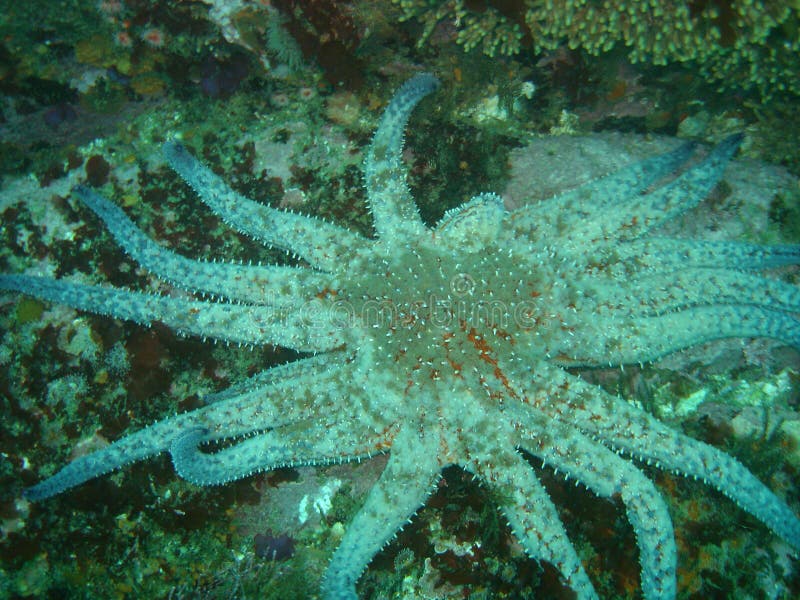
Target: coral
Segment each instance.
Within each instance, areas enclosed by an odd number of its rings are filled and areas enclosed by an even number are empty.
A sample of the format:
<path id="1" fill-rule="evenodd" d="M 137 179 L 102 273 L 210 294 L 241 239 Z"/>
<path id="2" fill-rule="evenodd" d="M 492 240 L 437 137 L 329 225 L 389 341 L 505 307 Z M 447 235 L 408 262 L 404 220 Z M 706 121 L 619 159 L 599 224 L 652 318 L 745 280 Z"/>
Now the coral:
<path id="1" fill-rule="evenodd" d="M 425 0 L 393 0 L 402 10 L 404 20 L 415 18 L 423 22 L 425 27 L 418 44 L 423 44 L 441 22 L 450 21 L 456 26 L 456 41 L 468 51 L 479 46 L 486 55 L 513 55 L 527 49 L 539 53 L 565 45 L 595 55 L 623 46 L 632 62 L 647 62 L 657 65 L 692 61 L 699 65 L 702 74 L 730 89 L 741 88 L 755 89 L 765 96 L 784 91 L 800 94 L 800 82 L 796 74 L 800 68 L 798 32 L 800 9 L 799 5 L 772 0 L 757 3 L 749 0 L 735 0 L 731 3 L 712 0 L 691 3 L 677 2 L 610 0 L 600 3 L 587 0 L 486 0 L 479 2 L 452 0 L 442 3 Z"/>

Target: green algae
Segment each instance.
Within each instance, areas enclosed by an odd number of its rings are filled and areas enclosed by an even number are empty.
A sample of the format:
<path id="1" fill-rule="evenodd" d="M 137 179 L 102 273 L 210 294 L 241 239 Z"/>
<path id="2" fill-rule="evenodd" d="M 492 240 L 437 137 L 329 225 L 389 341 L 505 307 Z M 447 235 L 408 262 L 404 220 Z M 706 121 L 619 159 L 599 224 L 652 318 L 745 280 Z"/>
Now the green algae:
<path id="1" fill-rule="evenodd" d="M 41 301 L 30 297 L 21 297 L 17 304 L 16 311 L 16 319 L 18 324 L 22 325 L 39 320 L 43 313 L 45 306 Z"/>

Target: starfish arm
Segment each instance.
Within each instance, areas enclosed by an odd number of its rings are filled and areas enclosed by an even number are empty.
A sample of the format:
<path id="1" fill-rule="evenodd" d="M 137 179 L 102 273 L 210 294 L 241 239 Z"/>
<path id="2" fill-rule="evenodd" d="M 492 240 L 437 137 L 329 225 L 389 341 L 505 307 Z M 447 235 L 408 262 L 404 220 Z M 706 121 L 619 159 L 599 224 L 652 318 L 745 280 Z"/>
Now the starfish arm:
<path id="1" fill-rule="evenodd" d="M 123 438 L 102 449 L 74 460 L 54 475 L 25 491 L 23 495 L 30 500 L 43 500 L 104 474 L 169 450 L 189 432 L 206 431 L 204 441 L 231 438 L 270 428 L 278 428 L 307 419 L 322 407 L 328 407 L 341 399 L 331 392 L 334 382 L 338 383 L 347 378 L 347 369 L 342 370 L 343 356 L 333 358 L 322 355 L 273 368 L 274 376 L 280 379 L 251 392 L 216 402 L 200 409 L 163 420 Z M 299 384 L 296 376 L 304 373 L 306 385 Z"/>
<path id="2" fill-rule="evenodd" d="M 756 337 L 771 338 L 800 349 L 800 321 L 789 314 L 755 306 L 715 305 L 694 307 L 659 316 L 630 318 L 600 317 L 594 319 L 590 327 L 586 324 L 577 331 L 565 331 L 556 345 L 558 349 L 554 354 L 556 363 L 562 366 L 601 366 L 627 364 L 650 361 L 685 348 L 717 339 Z"/>
<path id="3" fill-rule="evenodd" d="M 195 485 L 203 486 L 220 485 L 249 476 L 261 471 L 282 466 L 291 460 L 297 449 L 286 443 L 281 443 L 273 430 L 255 434 L 251 437 L 219 451 L 211 453 L 201 452 L 200 445 L 207 440 L 209 431 L 202 428 L 187 430 L 170 445 L 169 450 L 175 471 L 179 476 Z"/>
<path id="4" fill-rule="evenodd" d="M 328 271 L 335 270 L 345 259 L 364 247 L 366 240 L 357 234 L 322 220 L 272 208 L 253 201 L 234 191 L 224 181 L 196 159 L 179 142 L 171 141 L 164 144 L 164 153 L 171 166 L 193 189 L 204 202 L 230 226 L 269 245 L 295 253 L 317 268 Z"/>
<path id="5" fill-rule="evenodd" d="M 243 384 L 234 388 L 243 391 L 228 396 L 229 389 L 224 391 L 221 399 L 211 396 L 213 402 L 186 415 L 192 415 L 188 427 L 207 430 L 204 442 L 235 438 L 303 421 L 335 411 L 337 406 L 351 399 L 354 394 L 349 385 L 354 376 L 353 366 L 348 362 L 349 356 L 341 352 L 320 354 L 275 367 L 247 381 L 256 384 L 242 390 Z"/>
<path id="6" fill-rule="evenodd" d="M 663 468 L 673 469 L 679 473 L 696 478 L 716 488 L 743 509 L 761 521 L 772 531 L 800 551 L 800 521 L 790 508 L 736 459 L 714 447 L 674 431 L 652 419 L 643 430 L 619 432 L 610 442 L 638 457 L 655 461 Z M 657 440 L 659 445 L 654 447 L 651 442 Z"/>
<path id="7" fill-rule="evenodd" d="M 495 194 L 489 193 L 484 193 L 473 197 L 466 203 L 447 211 L 436 227 L 433 233 L 437 241 L 448 247 L 454 252 L 466 253 L 482 251 L 498 237 L 506 211 L 501 198 Z"/>
<path id="8" fill-rule="evenodd" d="M 324 422 L 313 424 L 306 420 L 263 432 L 257 432 L 251 437 L 216 452 L 203 452 L 200 446 L 210 438 L 210 430 L 200 428 L 187 431 L 169 447 L 175 469 L 179 476 L 196 485 L 219 485 L 249 476 L 257 472 L 283 467 L 347 462 L 353 460 L 367 459 L 388 449 L 393 430 L 389 427 L 377 434 L 350 417 L 342 422 L 330 423 Z"/>
<path id="9" fill-rule="evenodd" d="M 123 438 L 100 450 L 73 460 L 54 475 L 25 490 L 23 494 L 26 499 L 33 501 L 39 501 L 49 498 L 102 475 L 158 454 L 168 449 L 172 442 L 189 428 L 197 427 L 192 412 L 158 422 L 151 426 Z"/>
<path id="10" fill-rule="evenodd" d="M 357 600 L 355 584 L 372 559 L 409 520 L 431 492 L 440 476 L 441 466 L 437 459 L 437 448 L 434 442 L 421 436 L 415 427 L 403 427 L 393 441 L 389 460 L 379 479 L 370 491 L 364 504 L 351 522 L 325 573 L 322 586 L 323 595 L 326 600 Z"/>
<path id="11" fill-rule="evenodd" d="M 636 162 L 610 174 L 590 181 L 583 185 L 560 194 L 551 199 L 526 205 L 512 212 L 508 217 L 508 223 L 519 233 L 530 235 L 535 238 L 548 237 L 562 234 L 564 225 L 561 220 L 564 215 L 581 215 L 581 228 L 589 228 L 599 219 L 604 219 L 609 211 L 616 210 L 618 199 L 640 194 L 656 181 L 672 173 L 690 157 L 696 145 L 690 142 L 680 145 L 673 151 Z"/>
<path id="12" fill-rule="evenodd" d="M 672 524 L 666 504 L 653 483 L 633 465 L 610 450 L 581 434 L 572 426 L 555 426 L 537 411 L 509 408 L 519 415 L 512 428 L 517 432 L 516 444 L 573 479 L 582 483 L 599 496 L 610 498 L 616 494 L 620 495 L 637 538 L 640 553 L 641 581 L 644 599 L 675 598 L 677 554 Z"/>
<path id="13" fill-rule="evenodd" d="M 654 237 L 634 241 L 621 247 L 621 254 L 641 268 L 647 268 L 659 271 L 679 270 L 685 268 L 725 268 L 755 270 L 800 264 L 800 244 L 762 245 L 724 241 L 690 240 Z"/>
<path id="14" fill-rule="evenodd" d="M 314 384 L 318 381 L 323 387 L 327 382 L 327 378 L 335 369 L 347 369 L 346 378 L 351 376 L 348 365 L 352 357 L 344 352 L 335 351 L 317 354 L 311 357 L 303 358 L 265 369 L 240 382 L 234 384 L 220 391 L 206 394 L 199 392 L 199 398 L 205 405 L 210 406 L 236 397 L 243 398 L 253 397 L 254 401 L 268 385 L 284 385 L 291 380 L 299 380 L 305 383 Z M 223 414 L 217 418 L 224 418 Z"/>
<path id="15" fill-rule="evenodd" d="M 212 295 L 250 303 L 280 306 L 295 304 L 314 295 L 329 286 L 329 278 L 310 270 L 285 266 L 260 266 L 229 264 L 192 260 L 169 250 L 147 237 L 127 216 L 123 210 L 95 192 L 84 186 L 78 186 L 72 190 L 82 201 L 102 219 L 116 240 L 128 255 L 161 279 L 183 289 L 193 292 L 201 291 Z"/>
<path id="16" fill-rule="evenodd" d="M 800 549 L 800 521 L 788 506 L 735 459 L 715 448 L 674 431 L 647 413 L 555 367 L 547 365 L 537 370 L 533 377 L 543 383 L 528 400 L 532 407 L 563 423 L 577 427 L 616 450 L 622 450 L 637 458 L 653 461 L 661 468 L 673 469 L 679 473 L 701 479 L 726 495 L 795 548 Z"/>
<path id="17" fill-rule="evenodd" d="M 364 170 L 368 200 L 374 219 L 378 237 L 389 240 L 394 239 L 402 240 L 412 236 L 419 236 L 426 230 L 408 190 L 402 156 L 405 126 L 414 107 L 426 96 L 439 86 L 439 80 L 431 74 L 424 73 L 415 76 L 409 80 L 397 91 L 384 112 L 366 156 Z"/>
<path id="18" fill-rule="evenodd" d="M 743 509 L 761 521 L 772 531 L 796 549 L 800 549 L 800 520 L 789 507 L 737 460 L 714 447 L 684 435 L 667 427 L 652 417 L 627 405 L 620 415 L 620 405 L 627 404 L 619 399 L 614 405 L 614 424 L 599 418 L 594 420 L 602 426 L 596 428 L 597 434 L 608 443 L 636 457 L 655 462 L 659 467 L 673 470 L 685 476 L 692 476 L 716 488 Z"/>
<path id="19" fill-rule="evenodd" d="M 742 141 L 742 135 L 733 135 L 714 147 L 706 158 L 686 171 L 671 182 L 643 196 L 629 195 L 625 202 L 618 203 L 606 213 L 606 217 L 595 223 L 584 224 L 572 237 L 576 238 L 613 240 L 614 245 L 620 240 L 629 240 L 638 238 L 654 228 L 684 213 L 698 204 L 704 199 L 722 177 L 728 163 Z"/>
<path id="20" fill-rule="evenodd" d="M 674 431 L 653 419 L 647 423 L 645 430 L 637 429 L 621 432 L 618 426 L 616 434 L 610 442 L 638 457 L 655 461 L 663 468 L 672 469 L 683 475 L 694 477 L 716 488 L 743 509 L 761 521 L 772 531 L 800 551 L 800 520 L 793 513 L 789 507 L 737 460 L 714 447 Z M 656 440 L 659 446 L 651 445 Z"/>
<path id="21" fill-rule="evenodd" d="M 13 290 L 45 300 L 67 305 L 82 310 L 134 321 L 146 325 L 159 321 L 182 334 L 195 335 L 240 344 L 274 344 L 301 351 L 320 351 L 331 350 L 342 344 L 338 330 L 330 320 L 331 316 L 318 301 L 309 302 L 295 310 L 277 309 L 271 307 L 207 302 L 167 297 L 133 291 L 74 283 L 21 275 L 0 275 L 0 289 Z"/>
<path id="22" fill-rule="evenodd" d="M 508 520 L 516 538 L 520 541 L 527 555 L 536 560 L 543 560 L 557 568 L 579 600 L 587 600 L 599 598 L 568 538 L 556 509 L 547 492 L 537 478 L 532 468 L 521 455 L 510 449 L 495 447 L 490 452 L 476 453 L 470 461 L 461 466 L 491 484 L 491 489 L 496 492 L 500 502 L 500 508 Z M 479 440 L 477 448 L 486 447 L 486 440 Z"/>
<path id="23" fill-rule="evenodd" d="M 652 316 L 676 311 L 690 306 L 724 304 L 729 305 L 753 305 L 777 311 L 800 312 L 800 287 L 774 279 L 732 270 L 707 268 L 686 268 L 680 271 L 638 277 L 610 285 L 597 286 L 592 295 L 592 301 L 599 306 L 592 309 L 621 316 Z"/>

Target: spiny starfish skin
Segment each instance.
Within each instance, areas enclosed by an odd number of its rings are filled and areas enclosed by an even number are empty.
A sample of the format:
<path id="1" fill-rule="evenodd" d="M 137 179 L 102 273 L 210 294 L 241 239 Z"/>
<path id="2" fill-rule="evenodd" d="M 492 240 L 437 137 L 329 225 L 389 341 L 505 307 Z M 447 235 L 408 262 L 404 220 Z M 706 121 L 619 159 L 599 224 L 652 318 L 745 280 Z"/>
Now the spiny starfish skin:
<path id="1" fill-rule="evenodd" d="M 119 208 L 84 186 L 73 193 L 102 218 L 125 252 L 161 278 L 187 290 L 211 293 L 217 300 L 190 300 L 19 275 L 0 275 L 0 288 L 145 324 L 160 321 L 183 333 L 248 344 L 275 344 L 316 355 L 260 373 L 201 409 L 164 420 L 77 460 L 24 493 L 38 502 L 127 464 L 168 450 L 179 475 L 199 485 L 220 484 L 267 469 L 365 458 L 389 452 L 389 462 L 335 551 L 322 585 L 326 599 L 356 599 L 355 585 L 370 560 L 420 508 L 448 464 L 465 468 L 492 489 L 517 538 L 531 557 L 553 563 L 580 599 L 598 597 L 546 493 L 520 448 L 601 496 L 621 496 L 639 544 L 643 596 L 650 599 L 675 597 L 677 555 L 670 515 L 655 485 L 625 455 L 698 478 L 719 489 L 795 548 L 800 548 L 800 522 L 788 506 L 729 455 L 666 427 L 649 414 L 563 370 L 568 366 L 595 366 L 645 361 L 709 340 L 730 337 L 769 337 L 800 347 L 800 288 L 753 272 L 800 262 L 800 245 L 765 247 L 739 243 L 665 239 L 646 234 L 699 203 L 718 181 L 741 138 L 731 137 L 666 185 L 644 192 L 680 167 L 693 153 L 692 144 L 637 163 L 548 201 L 507 213 L 497 195 L 483 194 L 447 214 L 433 230 L 423 225 L 407 187 L 401 155 L 405 124 L 416 103 L 439 86 L 433 75 L 419 74 L 404 85 L 386 109 L 366 157 L 365 180 L 377 236 L 372 240 L 323 221 L 270 208 L 239 195 L 174 141 L 164 146 L 170 164 L 224 221 L 268 245 L 294 251 L 309 267 L 230 265 L 189 260 L 148 239 Z M 199 449 L 216 439 L 233 443 L 212 454 Z"/>

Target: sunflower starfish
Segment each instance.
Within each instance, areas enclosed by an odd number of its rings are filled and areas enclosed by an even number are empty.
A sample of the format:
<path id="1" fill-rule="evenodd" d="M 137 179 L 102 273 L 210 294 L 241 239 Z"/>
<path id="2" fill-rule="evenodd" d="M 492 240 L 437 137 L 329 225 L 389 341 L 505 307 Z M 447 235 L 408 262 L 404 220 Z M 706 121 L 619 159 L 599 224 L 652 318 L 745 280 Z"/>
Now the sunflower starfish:
<path id="1" fill-rule="evenodd" d="M 685 163 L 694 150 L 691 144 L 637 163 L 546 202 L 507 212 L 498 196 L 486 193 L 449 212 L 432 230 L 424 225 L 408 192 L 401 156 L 404 127 L 415 104 L 438 87 L 438 79 L 423 73 L 406 82 L 387 107 L 366 157 L 365 180 L 377 236 L 371 240 L 329 223 L 268 207 L 239 196 L 174 140 L 164 146 L 169 163 L 225 222 L 271 246 L 291 250 L 309 266 L 247 266 L 194 261 L 167 250 L 146 237 L 117 206 L 83 186 L 73 192 L 99 216 L 128 254 L 160 277 L 186 289 L 213 294 L 215 299 L 184 299 L 19 275 L 0 275 L 0 288 L 146 324 L 158 320 L 183 333 L 248 344 L 276 344 L 314 355 L 267 370 L 200 409 L 169 418 L 77 460 L 24 493 L 28 499 L 40 501 L 134 461 L 168 451 L 179 475 L 199 485 L 220 484 L 278 466 L 327 463 L 389 453 L 389 462 L 335 551 L 322 585 L 326 599 L 353 599 L 358 579 L 370 561 L 425 501 L 446 465 L 459 465 L 492 489 L 517 538 L 531 557 L 553 563 L 580 599 L 597 596 L 547 494 L 520 449 L 604 497 L 620 496 L 637 537 L 645 598 L 675 597 L 677 556 L 670 515 L 654 484 L 625 455 L 704 480 L 727 495 L 794 547 L 800 548 L 800 521 L 785 504 L 731 456 L 665 426 L 651 416 L 562 368 L 641 362 L 715 338 L 762 336 L 800 346 L 800 288 L 751 271 L 800 262 L 800 245 L 765 247 L 740 243 L 681 240 L 647 236 L 652 229 L 699 203 L 721 176 L 741 137 L 731 137 L 667 184 L 647 190 Z M 201 451 L 203 445 L 223 439 L 230 443 L 214 453 Z"/>

